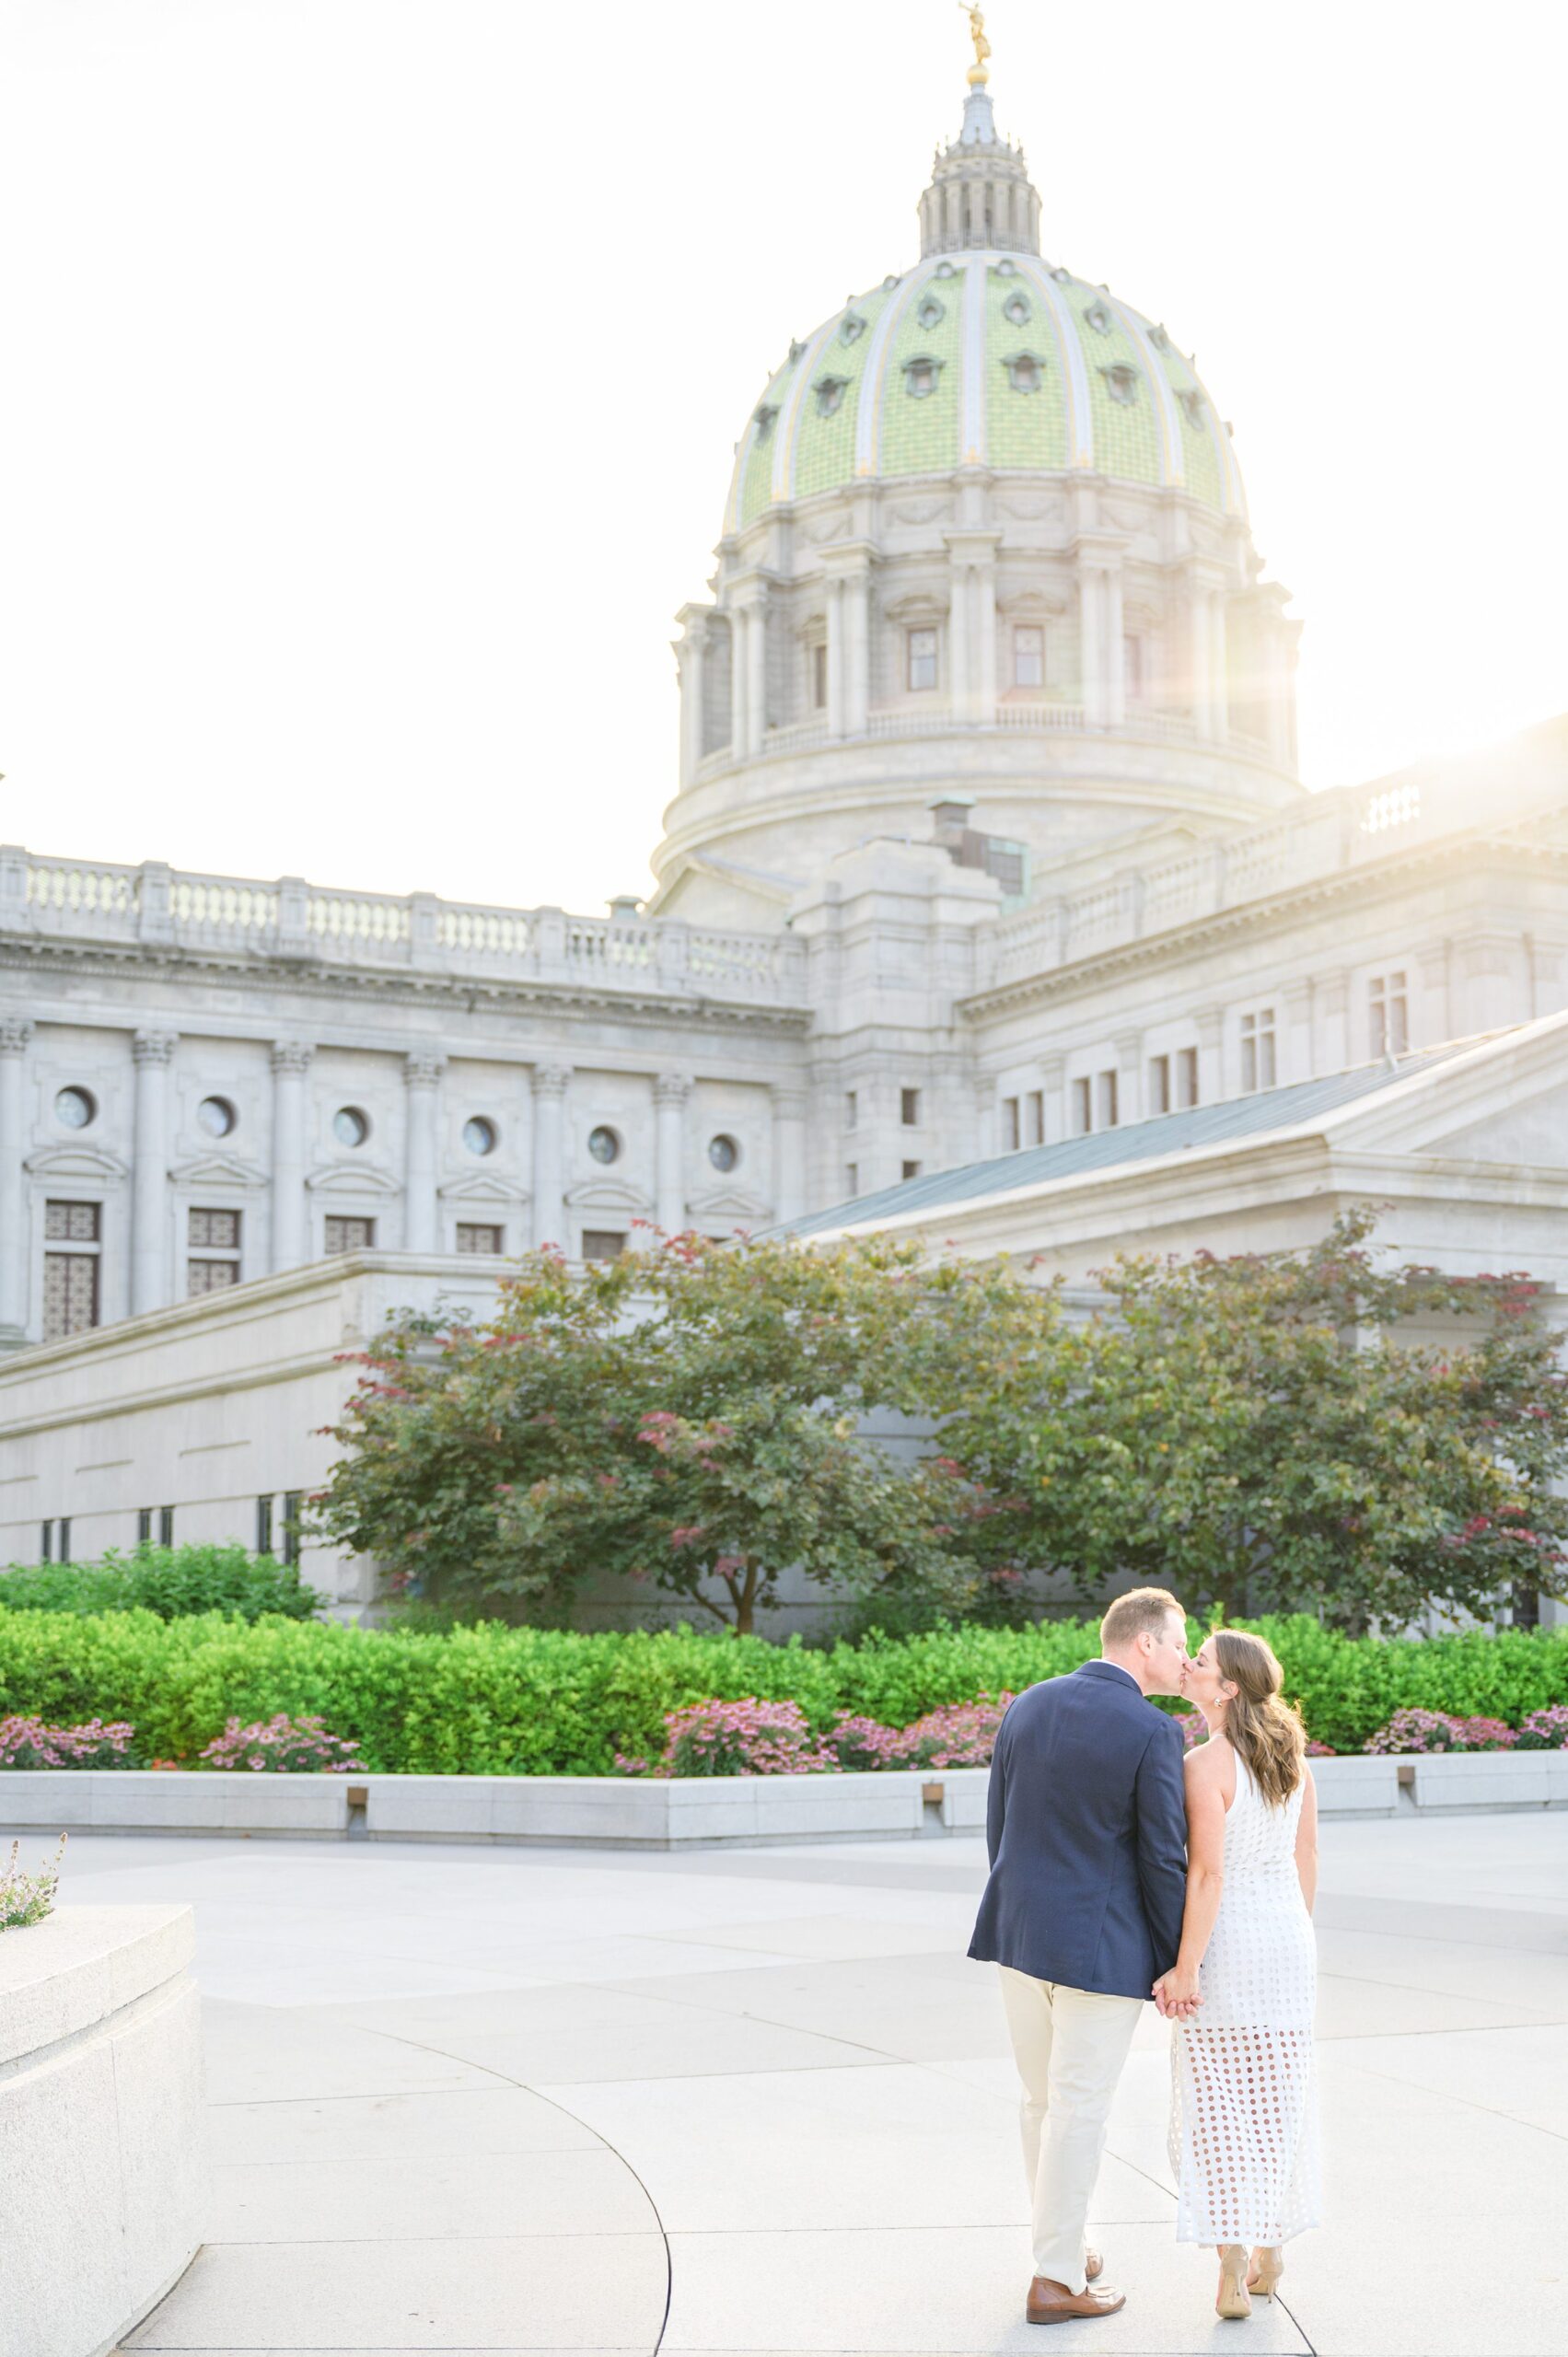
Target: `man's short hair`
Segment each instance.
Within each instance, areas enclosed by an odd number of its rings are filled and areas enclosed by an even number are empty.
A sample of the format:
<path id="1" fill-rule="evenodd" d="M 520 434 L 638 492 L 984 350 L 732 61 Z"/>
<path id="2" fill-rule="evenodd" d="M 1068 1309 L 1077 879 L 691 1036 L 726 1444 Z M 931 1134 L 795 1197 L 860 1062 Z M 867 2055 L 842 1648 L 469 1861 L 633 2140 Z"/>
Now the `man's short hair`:
<path id="1" fill-rule="evenodd" d="M 1156 1637 L 1162 1633 L 1167 1614 L 1185 1619 L 1184 1609 L 1170 1591 L 1148 1585 L 1130 1591 L 1114 1601 L 1104 1615 L 1100 1628 L 1102 1651 L 1124 1650 L 1144 1631 Z"/>

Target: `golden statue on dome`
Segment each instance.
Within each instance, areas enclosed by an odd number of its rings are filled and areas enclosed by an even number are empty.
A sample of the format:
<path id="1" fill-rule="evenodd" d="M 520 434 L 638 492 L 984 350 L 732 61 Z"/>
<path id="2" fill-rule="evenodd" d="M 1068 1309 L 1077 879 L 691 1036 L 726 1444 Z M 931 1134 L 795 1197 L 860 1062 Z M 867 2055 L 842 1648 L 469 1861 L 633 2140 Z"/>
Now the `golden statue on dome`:
<path id="1" fill-rule="evenodd" d="M 972 0 L 958 0 L 958 4 L 969 18 L 970 34 L 975 52 L 975 63 L 969 72 L 967 78 L 971 87 L 983 87 L 988 81 L 986 63 L 992 53 L 992 46 L 985 33 L 983 9 Z"/>

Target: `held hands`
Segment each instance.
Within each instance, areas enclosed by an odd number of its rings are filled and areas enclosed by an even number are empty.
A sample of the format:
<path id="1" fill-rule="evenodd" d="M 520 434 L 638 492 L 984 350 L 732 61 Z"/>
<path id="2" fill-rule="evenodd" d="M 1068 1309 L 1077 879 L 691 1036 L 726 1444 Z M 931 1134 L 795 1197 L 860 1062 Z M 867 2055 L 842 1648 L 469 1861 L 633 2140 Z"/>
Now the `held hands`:
<path id="1" fill-rule="evenodd" d="M 1195 2016 L 1202 2002 L 1199 1989 L 1199 1975 L 1196 1968 L 1182 1968 L 1179 1964 L 1154 1982 L 1152 1995 L 1158 2011 L 1163 2018 L 1188 2020 Z"/>

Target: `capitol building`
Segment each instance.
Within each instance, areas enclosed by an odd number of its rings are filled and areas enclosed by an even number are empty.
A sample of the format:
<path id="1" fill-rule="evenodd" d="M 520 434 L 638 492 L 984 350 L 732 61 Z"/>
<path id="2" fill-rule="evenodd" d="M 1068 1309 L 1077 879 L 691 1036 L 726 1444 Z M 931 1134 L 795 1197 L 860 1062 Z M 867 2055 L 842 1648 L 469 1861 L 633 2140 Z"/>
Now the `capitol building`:
<path id="1" fill-rule="evenodd" d="M 0 851 L 0 1562 L 158 1536 L 273 1536 L 331 1460 L 319 1428 L 344 1387 L 336 1358 L 401 1302 L 486 1299 L 509 1256 L 543 1243 L 593 1260 L 664 1231 L 892 1226 L 964 1249 L 1020 1251 L 1079 1282 L 1118 1249 L 1266 1248 L 1317 1235 L 1346 1202 L 1385 1202 L 1388 1248 L 1465 1271 L 1519 1267 L 1568 1288 L 1568 723 L 1549 723 L 1498 750 L 1311 795 L 1296 776 L 1296 624 L 1255 551 L 1232 426 L 1167 322 L 1056 257 L 1022 149 L 998 129 L 982 62 L 918 204 L 918 249 L 787 347 L 740 426 L 709 598 L 679 615 L 679 771 L 646 901 L 616 900 L 605 915 L 486 905 Z M 311 1573 L 351 1607 L 355 1572 L 322 1561 Z"/>

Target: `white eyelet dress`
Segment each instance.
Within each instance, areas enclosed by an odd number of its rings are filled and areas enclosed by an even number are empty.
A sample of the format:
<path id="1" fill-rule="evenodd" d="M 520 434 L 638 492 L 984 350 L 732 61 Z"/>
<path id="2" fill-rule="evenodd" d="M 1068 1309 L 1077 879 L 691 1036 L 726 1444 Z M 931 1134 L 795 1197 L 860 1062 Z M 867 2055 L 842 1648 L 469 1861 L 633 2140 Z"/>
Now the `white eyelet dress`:
<path id="1" fill-rule="evenodd" d="M 1191 2021 L 1173 2024 L 1169 2158 L 1178 2184 L 1177 2240 L 1208 2246 L 1276 2246 L 1319 2222 L 1320 2200 L 1313 2024 L 1316 1992 L 1316 1941 L 1293 1855 L 1304 1794 L 1301 1786 L 1279 1808 L 1268 1805 L 1238 1756 L 1236 1794 L 1225 1823 L 1224 1894 L 1199 1980 L 1203 2005 Z"/>

